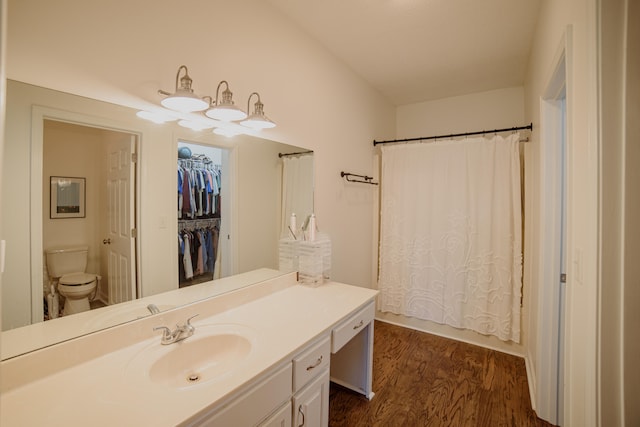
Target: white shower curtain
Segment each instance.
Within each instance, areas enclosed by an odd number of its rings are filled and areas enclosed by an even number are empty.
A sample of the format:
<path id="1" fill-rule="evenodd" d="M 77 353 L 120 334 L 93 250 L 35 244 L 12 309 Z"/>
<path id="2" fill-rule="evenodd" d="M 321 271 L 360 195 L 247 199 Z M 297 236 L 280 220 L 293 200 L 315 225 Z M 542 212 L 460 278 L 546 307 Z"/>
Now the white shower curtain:
<path id="1" fill-rule="evenodd" d="M 282 237 L 287 236 L 288 230 L 289 218 L 292 213 L 296 213 L 299 228 L 304 220 L 313 212 L 314 164 L 313 152 L 301 155 L 283 157 L 282 184 L 282 214 L 281 223 Z"/>
<path id="2" fill-rule="evenodd" d="M 380 271 L 378 304 L 380 310 L 472 330 L 516 342 L 520 341 L 520 305 L 522 266 L 522 245 L 519 134 L 506 137 L 476 138 L 454 141 L 388 146 L 382 147 Z"/>

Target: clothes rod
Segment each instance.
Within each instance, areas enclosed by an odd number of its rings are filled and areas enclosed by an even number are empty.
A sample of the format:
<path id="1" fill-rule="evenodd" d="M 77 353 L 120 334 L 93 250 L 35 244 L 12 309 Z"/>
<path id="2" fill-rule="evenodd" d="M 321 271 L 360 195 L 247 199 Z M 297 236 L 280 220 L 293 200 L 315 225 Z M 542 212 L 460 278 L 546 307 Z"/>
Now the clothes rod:
<path id="1" fill-rule="evenodd" d="M 303 155 L 307 154 L 311 154 L 314 152 L 311 150 L 307 151 L 298 152 L 290 153 L 278 153 L 278 157 L 280 158 L 290 156 Z"/>
<path id="2" fill-rule="evenodd" d="M 379 141 L 374 140 L 373 145 L 392 143 L 401 143 L 414 141 L 418 141 L 438 139 L 448 139 L 458 137 L 477 135 L 481 135 L 494 133 L 505 132 L 513 132 L 521 130 L 532 130 L 532 122 L 530 125 L 524 126 L 508 128 L 470 132 L 454 134 L 433 136 L 413 138 L 391 140 Z"/>

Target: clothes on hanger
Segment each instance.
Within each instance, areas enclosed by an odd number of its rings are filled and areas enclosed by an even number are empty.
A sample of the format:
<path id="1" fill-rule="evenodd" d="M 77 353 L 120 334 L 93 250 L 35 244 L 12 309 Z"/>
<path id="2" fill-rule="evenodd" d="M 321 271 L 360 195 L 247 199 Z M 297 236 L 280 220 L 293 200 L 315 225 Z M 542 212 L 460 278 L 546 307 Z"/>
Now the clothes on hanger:
<path id="1" fill-rule="evenodd" d="M 192 228 L 188 227 L 180 230 L 178 234 L 179 254 L 179 269 L 180 283 L 186 282 L 203 275 L 209 275 L 213 278 L 215 271 L 219 234 L 219 225 L 211 225 L 211 226 L 199 228 Z"/>
<path id="2" fill-rule="evenodd" d="M 203 155 L 195 155 L 190 159 L 178 159 L 177 175 L 178 213 L 178 219 L 192 219 L 201 218 L 220 217 L 220 208 L 221 172 L 220 165 L 214 165 L 209 158 Z"/>

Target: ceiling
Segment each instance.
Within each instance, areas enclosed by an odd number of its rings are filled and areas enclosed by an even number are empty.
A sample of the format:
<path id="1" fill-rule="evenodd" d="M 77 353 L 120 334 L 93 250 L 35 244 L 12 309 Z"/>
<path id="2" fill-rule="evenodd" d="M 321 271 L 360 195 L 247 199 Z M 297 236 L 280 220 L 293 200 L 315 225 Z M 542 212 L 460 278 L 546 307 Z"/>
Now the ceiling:
<path id="1" fill-rule="evenodd" d="M 523 85 L 530 49 L 538 14 L 540 0 L 268 0 L 272 5 L 279 9 L 386 97 L 392 104 L 399 105 Z"/>

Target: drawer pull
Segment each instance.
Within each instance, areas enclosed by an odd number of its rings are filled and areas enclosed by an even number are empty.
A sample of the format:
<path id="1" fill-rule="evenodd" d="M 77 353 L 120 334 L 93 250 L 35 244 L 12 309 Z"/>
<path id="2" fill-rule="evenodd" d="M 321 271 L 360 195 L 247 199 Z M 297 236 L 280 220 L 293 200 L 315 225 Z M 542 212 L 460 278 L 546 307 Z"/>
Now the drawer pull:
<path id="1" fill-rule="evenodd" d="M 358 325 L 353 326 L 353 330 L 360 329 L 358 328 L 362 327 L 364 323 L 363 320 L 361 320 Z"/>
<path id="2" fill-rule="evenodd" d="M 303 410 L 303 405 L 300 405 L 298 411 L 302 416 L 302 423 L 297 426 L 299 427 L 303 427 L 305 424 L 305 414 Z"/>
<path id="3" fill-rule="evenodd" d="M 322 354 L 316 361 L 314 364 L 307 367 L 306 370 L 309 371 L 313 369 L 321 364 L 323 359 L 323 358 Z"/>

